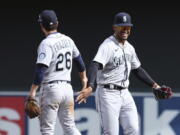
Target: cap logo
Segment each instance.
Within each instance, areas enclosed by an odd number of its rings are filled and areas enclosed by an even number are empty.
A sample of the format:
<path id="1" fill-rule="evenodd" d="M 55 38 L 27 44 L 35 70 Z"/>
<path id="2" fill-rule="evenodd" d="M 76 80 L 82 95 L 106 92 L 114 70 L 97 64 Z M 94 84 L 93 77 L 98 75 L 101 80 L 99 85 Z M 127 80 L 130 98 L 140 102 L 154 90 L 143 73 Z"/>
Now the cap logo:
<path id="1" fill-rule="evenodd" d="M 127 17 L 125 16 L 123 16 L 123 22 L 126 22 L 127 21 Z"/>

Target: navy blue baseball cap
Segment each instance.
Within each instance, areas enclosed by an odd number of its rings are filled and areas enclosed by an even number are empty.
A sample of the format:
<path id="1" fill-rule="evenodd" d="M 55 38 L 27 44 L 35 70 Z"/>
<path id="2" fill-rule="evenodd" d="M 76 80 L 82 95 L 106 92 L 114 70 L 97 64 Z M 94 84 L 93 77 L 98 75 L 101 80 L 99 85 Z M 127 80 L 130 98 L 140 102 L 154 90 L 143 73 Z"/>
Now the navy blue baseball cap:
<path id="1" fill-rule="evenodd" d="M 128 13 L 124 12 L 119 12 L 121 13 L 117 13 L 114 18 L 114 22 L 113 25 L 118 26 L 133 26 L 133 24 L 131 22 L 131 17 Z"/>
<path id="2" fill-rule="evenodd" d="M 56 15 L 55 11 L 51 10 L 43 10 L 39 15 L 38 22 L 43 24 L 48 25 L 50 26 L 58 23 L 58 19 Z"/>

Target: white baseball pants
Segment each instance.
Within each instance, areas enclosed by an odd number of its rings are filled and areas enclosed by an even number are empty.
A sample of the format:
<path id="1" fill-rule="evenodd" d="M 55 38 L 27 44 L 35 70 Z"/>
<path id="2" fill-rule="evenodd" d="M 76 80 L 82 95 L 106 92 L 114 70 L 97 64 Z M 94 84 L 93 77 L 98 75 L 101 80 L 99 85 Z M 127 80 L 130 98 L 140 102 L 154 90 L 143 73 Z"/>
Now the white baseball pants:
<path id="1" fill-rule="evenodd" d="M 40 98 L 41 114 L 39 118 L 40 122 L 40 126 L 42 135 L 54 135 L 54 130 L 56 122 L 57 117 L 58 117 L 63 129 L 64 133 L 64 135 L 81 135 L 81 134 L 78 130 L 75 125 L 74 118 L 74 97 L 72 88 L 71 84 L 70 84 L 66 82 L 55 82 L 57 83 L 48 84 L 44 84 L 40 89 Z"/>
<path id="2" fill-rule="evenodd" d="M 99 113 L 101 124 L 103 131 L 103 135 L 119 135 L 119 123 L 120 123 L 123 129 L 123 131 L 124 135 L 139 135 L 139 127 L 137 109 L 134 100 L 131 94 L 128 89 L 124 89 L 120 91 L 118 90 L 112 90 L 104 88 L 103 87 L 98 85 L 96 91 L 96 106 L 97 110 Z"/>

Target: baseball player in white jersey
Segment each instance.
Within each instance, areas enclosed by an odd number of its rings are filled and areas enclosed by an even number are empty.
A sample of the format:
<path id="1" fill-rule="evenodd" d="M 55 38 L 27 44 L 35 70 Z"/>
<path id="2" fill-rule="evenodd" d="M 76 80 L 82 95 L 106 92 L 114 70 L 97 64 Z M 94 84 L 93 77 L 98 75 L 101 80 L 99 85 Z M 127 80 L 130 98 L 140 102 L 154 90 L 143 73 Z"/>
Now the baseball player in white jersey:
<path id="1" fill-rule="evenodd" d="M 58 117 L 63 129 L 65 135 L 82 135 L 78 130 L 75 125 L 74 118 L 74 99 L 73 90 L 70 82 L 71 80 L 72 60 L 76 63 L 79 70 L 79 74 L 84 88 L 86 87 L 87 81 L 85 66 L 79 51 L 71 38 L 65 35 L 58 32 L 57 33 L 58 21 L 56 14 L 53 10 L 43 10 L 39 16 L 38 22 L 40 23 L 41 31 L 45 34 L 46 38 L 41 42 L 38 48 L 38 57 L 37 57 L 35 78 L 33 83 L 31 87 L 29 97 L 35 97 L 36 91 L 40 85 L 40 101 L 41 113 L 39 118 L 40 122 L 40 126 L 42 135 L 54 135 L 54 129 L 57 117 Z"/>
<path id="2" fill-rule="evenodd" d="M 100 117 L 102 129 L 104 135 L 119 135 L 119 122 L 123 129 L 124 135 L 139 135 L 139 126 L 137 110 L 134 100 L 131 94 L 128 89 L 129 83 L 129 76 L 131 71 L 141 80 L 148 85 L 153 88 L 161 88 L 148 74 L 141 66 L 141 64 L 137 56 L 134 48 L 127 40 L 130 34 L 131 28 L 133 25 L 131 22 L 131 18 L 129 14 L 124 12 L 119 12 L 121 13 L 116 14 L 114 20 L 113 26 L 114 34 L 106 39 L 100 46 L 97 53 L 90 66 L 88 72 L 88 81 L 87 88 L 81 91 L 79 95 L 76 100 L 79 103 L 86 102 L 87 97 L 91 94 L 93 87 L 94 89 L 95 79 L 97 83 L 96 94 L 95 93 L 96 101 L 96 107 Z"/>

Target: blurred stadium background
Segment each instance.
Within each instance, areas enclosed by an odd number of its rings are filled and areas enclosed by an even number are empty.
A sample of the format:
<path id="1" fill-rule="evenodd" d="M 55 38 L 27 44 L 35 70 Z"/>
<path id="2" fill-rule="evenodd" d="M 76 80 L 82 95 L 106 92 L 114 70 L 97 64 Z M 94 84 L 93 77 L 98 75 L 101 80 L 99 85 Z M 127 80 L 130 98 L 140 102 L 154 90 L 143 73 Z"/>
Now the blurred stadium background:
<path id="1" fill-rule="evenodd" d="M 168 132 L 153 131 L 154 127 L 143 126 L 141 130 L 141 135 L 180 135 L 180 129 L 177 127 L 180 122 L 179 107 L 180 102 L 179 93 L 180 84 L 179 81 L 179 74 L 180 64 L 179 60 L 180 56 L 179 49 L 180 51 L 180 17 L 178 4 L 171 4 L 165 3 L 160 5 L 150 3 L 142 4 L 134 4 L 122 3 L 114 3 L 92 4 L 88 3 L 74 4 L 70 3 L 57 5 L 56 7 L 32 8 L 0 8 L 0 15 L 1 19 L 0 24 L 0 42 L 1 46 L 0 53 L 0 60 L 1 64 L 0 71 L 0 135 L 27 135 L 31 135 L 35 133 L 28 133 L 35 129 L 29 126 L 34 124 L 28 124 L 30 120 L 24 115 L 23 110 L 24 96 L 26 96 L 33 80 L 36 57 L 36 51 L 40 42 L 44 36 L 41 32 L 37 21 L 38 15 L 42 9 L 51 9 L 55 10 L 59 18 L 59 31 L 69 36 L 74 40 L 84 59 L 87 68 L 96 53 L 98 47 L 104 39 L 112 34 L 112 23 L 115 14 L 121 11 L 127 12 L 131 15 L 134 26 L 130 37 L 129 42 L 133 44 L 135 48 L 142 65 L 155 80 L 160 84 L 166 84 L 173 88 L 176 96 L 171 101 L 163 102 L 165 101 L 155 103 L 151 93 L 151 89 L 135 78 L 131 75 L 130 89 L 134 94 L 136 102 L 139 106 L 139 111 L 142 117 L 143 124 L 150 121 L 145 120 L 144 113 L 148 108 L 145 109 L 144 104 L 146 104 L 145 100 L 158 110 L 156 118 L 161 120 L 162 128 Z M 77 109 L 79 119 L 76 124 L 80 123 L 78 127 L 83 130 L 83 135 L 94 135 L 96 134 L 82 128 L 88 126 L 82 125 L 81 120 L 88 115 L 89 110 L 85 113 L 84 113 Z M 73 67 L 72 76 L 72 83 L 73 87 L 77 92 L 81 88 L 76 67 Z M 21 125 L 21 130 L 16 134 L 8 132 L 8 127 L 6 122 L 15 123 Z M 14 115 L 14 111 L 4 110 L 4 108 L 16 108 L 16 103 L 19 108 L 19 119 L 14 119 L 10 117 L 11 115 L 6 116 L 7 112 Z M 82 106 L 77 106 L 77 108 L 94 108 L 93 101 L 92 103 Z M 172 116 L 170 121 L 166 121 L 164 127 L 162 124 L 165 116 Z M 26 125 L 23 126 L 22 118 Z M 94 95 L 90 98 L 94 101 Z M 10 105 L 10 103 L 14 103 L 14 105 Z M 164 129 L 169 129 L 168 131 Z"/>

